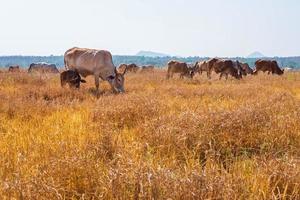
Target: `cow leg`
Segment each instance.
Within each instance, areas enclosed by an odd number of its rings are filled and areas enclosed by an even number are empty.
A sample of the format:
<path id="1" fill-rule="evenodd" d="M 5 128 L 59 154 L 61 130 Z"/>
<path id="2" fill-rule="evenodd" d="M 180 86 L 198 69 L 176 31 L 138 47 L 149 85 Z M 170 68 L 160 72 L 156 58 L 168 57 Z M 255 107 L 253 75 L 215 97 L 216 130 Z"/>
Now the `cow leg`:
<path id="1" fill-rule="evenodd" d="M 208 79 L 211 79 L 211 70 L 209 70 L 208 69 L 207 74 Z"/>
<path id="2" fill-rule="evenodd" d="M 95 74 L 95 82 L 96 90 L 99 91 L 99 74 Z"/>
<path id="3" fill-rule="evenodd" d="M 275 73 L 275 71 L 274 70 L 271 71 L 272 73 L 273 76 Z"/>
<path id="4" fill-rule="evenodd" d="M 227 81 L 228 77 L 228 74 L 225 74 L 225 78 Z"/>
<path id="5" fill-rule="evenodd" d="M 220 81 L 222 79 L 223 73 L 221 73 L 219 79 Z"/>
<path id="6" fill-rule="evenodd" d="M 180 75 L 180 79 L 184 79 L 182 78 L 184 77 L 182 73 Z"/>
<path id="7" fill-rule="evenodd" d="M 62 80 L 61 81 L 61 87 L 63 87 L 63 89 L 66 84 L 66 82 Z"/>
<path id="8" fill-rule="evenodd" d="M 173 78 L 173 73 L 172 72 L 168 72 L 167 75 L 167 79 Z"/>

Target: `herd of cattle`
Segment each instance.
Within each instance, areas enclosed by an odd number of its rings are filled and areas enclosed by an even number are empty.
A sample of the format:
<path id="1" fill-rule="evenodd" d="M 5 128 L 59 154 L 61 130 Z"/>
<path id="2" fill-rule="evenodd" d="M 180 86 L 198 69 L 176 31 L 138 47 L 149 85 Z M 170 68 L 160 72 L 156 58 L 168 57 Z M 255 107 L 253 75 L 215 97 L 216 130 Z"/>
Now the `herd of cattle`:
<path id="1" fill-rule="evenodd" d="M 186 77 L 192 78 L 197 73 L 202 74 L 203 72 L 207 72 L 207 76 L 210 80 L 213 70 L 216 74 L 220 74 L 220 80 L 224 75 L 227 80 L 229 74 L 230 75 L 237 79 L 241 79 L 243 76 L 247 76 L 247 74 L 251 74 L 256 75 L 259 71 L 266 72 L 274 74 L 282 75 L 284 73 L 284 69 L 280 69 L 276 61 L 266 60 L 257 60 L 255 63 L 255 70 L 251 69 L 247 63 L 243 63 L 238 61 L 227 60 L 215 58 L 204 61 L 198 62 L 197 61 L 193 67 L 189 67 L 186 63 L 175 61 L 169 61 L 168 66 L 167 78 L 173 77 L 173 73 L 179 73 L 181 78 Z"/>
<path id="2" fill-rule="evenodd" d="M 55 64 L 50 64 L 42 62 L 38 63 L 33 63 L 29 66 L 28 71 L 28 73 L 32 73 L 36 72 L 41 73 L 59 73 L 59 71 L 56 66 Z M 14 66 L 9 66 L 8 71 L 9 72 L 20 72 L 21 70 L 20 66 L 16 65 Z"/>
<path id="3" fill-rule="evenodd" d="M 124 92 L 124 76 L 126 72 L 130 72 L 134 73 L 141 72 L 150 72 L 154 71 L 154 66 L 144 66 L 140 67 L 135 64 L 121 64 L 118 69 L 114 66 L 111 53 L 108 51 L 74 47 L 66 51 L 64 55 L 64 62 L 66 70 L 60 74 L 61 85 L 62 87 L 67 84 L 71 87 L 79 88 L 81 83 L 85 83 L 85 80 L 80 77 L 87 77 L 85 76 L 94 75 L 96 88 L 99 89 L 99 79 L 106 81 L 108 81 L 114 91 L 118 93 Z M 275 60 L 264 60 L 260 59 L 255 62 L 255 70 L 251 69 L 248 64 L 237 61 L 215 58 L 204 61 L 199 61 L 192 65 L 182 62 L 171 60 L 167 65 L 167 79 L 172 78 L 174 74 L 179 74 L 181 79 L 185 77 L 192 78 L 197 73 L 201 74 L 206 71 L 207 76 L 210 80 L 212 72 L 220 75 L 220 80 L 224 75 L 227 80 L 229 75 L 237 79 L 240 79 L 244 76 L 251 74 L 256 75 L 259 71 L 266 72 L 269 74 L 283 75 L 284 70 L 280 68 Z M 59 73 L 59 71 L 54 64 L 40 63 L 32 63 L 28 69 L 28 73 L 38 72 L 39 73 Z M 18 66 L 10 66 L 8 72 L 20 72 L 20 67 Z"/>

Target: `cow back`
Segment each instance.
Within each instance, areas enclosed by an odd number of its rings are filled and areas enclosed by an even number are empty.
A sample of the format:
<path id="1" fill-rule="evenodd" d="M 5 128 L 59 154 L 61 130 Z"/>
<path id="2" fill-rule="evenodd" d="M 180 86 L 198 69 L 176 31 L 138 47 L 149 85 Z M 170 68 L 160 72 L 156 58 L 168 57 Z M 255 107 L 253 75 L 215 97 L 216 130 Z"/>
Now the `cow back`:
<path id="1" fill-rule="evenodd" d="M 107 77 L 111 76 L 115 76 L 115 67 L 112 60 L 112 56 L 110 52 L 105 50 L 97 50 L 93 49 L 81 48 L 73 47 L 75 48 L 70 49 L 65 53 L 64 58 L 66 68 L 76 70 L 80 73 L 79 74 L 85 77 L 89 75 L 99 74 L 100 77 L 105 80 Z"/>

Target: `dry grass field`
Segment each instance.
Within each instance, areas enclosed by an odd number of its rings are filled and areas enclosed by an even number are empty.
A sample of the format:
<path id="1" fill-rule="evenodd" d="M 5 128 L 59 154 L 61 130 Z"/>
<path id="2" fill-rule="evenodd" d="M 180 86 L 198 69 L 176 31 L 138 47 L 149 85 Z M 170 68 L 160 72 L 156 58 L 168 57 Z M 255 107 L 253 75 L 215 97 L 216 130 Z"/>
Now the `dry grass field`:
<path id="1" fill-rule="evenodd" d="M 154 73 L 126 75 L 125 94 L 116 95 L 111 92 L 107 83 L 101 83 L 102 94 L 96 97 L 92 78 L 87 78 L 88 84 L 82 84 L 81 90 L 61 89 L 58 75 L 29 75 L 25 73 L 0 73 L 0 199 L 248 199 L 300 199 L 300 73 L 289 73 L 280 77 L 263 75 L 248 77 L 240 81 L 232 79 L 219 81 L 216 76 L 211 80 L 207 80 L 206 76 L 196 76 L 194 80 L 165 79 L 165 72 L 158 71 Z"/>

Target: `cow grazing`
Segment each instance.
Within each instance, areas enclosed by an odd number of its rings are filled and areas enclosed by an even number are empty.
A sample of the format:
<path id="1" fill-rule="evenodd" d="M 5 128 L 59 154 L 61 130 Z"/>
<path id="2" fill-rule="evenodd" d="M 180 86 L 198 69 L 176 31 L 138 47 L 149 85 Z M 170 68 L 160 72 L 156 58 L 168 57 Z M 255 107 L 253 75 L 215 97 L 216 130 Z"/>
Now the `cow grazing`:
<path id="1" fill-rule="evenodd" d="M 28 71 L 28 73 L 35 73 L 33 72 L 42 73 L 59 73 L 59 71 L 56 66 L 55 64 L 51 64 L 45 63 L 41 62 L 43 63 L 32 63 L 29 68 Z"/>
<path id="2" fill-rule="evenodd" d="M 154 68 L 156 68 L 152 65 L 148 65 L 146 66 L 142 66 L 141 68 L 141 72 L 154 72 Z"/>
<path id="3" fill-rule="evenodd" d="M 126 68 L 127 72 L 137 73 L 139 71 L 140 67 L 139 67 L 135 64 L 134 63 L 130 64 L 126 65 L 128 64 L 120 64 L 118 68 L 120 71 L 125 71 Z"/>
<path id="4" fill-rule="evenodd" d="M 81 78 L 81 77 L 77 71 L 70 70 L 66 70 L 68 71 L 65 71 L 60 74 L 61 86 L 63 87 L 67 84 L 68 84 L 70 88 L 78 88 L 79 90 L 80 86 L 80 83 L 86 83 L 86 81 L 82 79 Z"/>
<path id="5" fill-rule="evenodd" d="M 187 64 L 183 62 L 175 61 L 171 61 L 169 62 L 168 63 L 168 68 L 167 75 L 167 79 L 172 78 L 174 73 L 178 73 L 180 74 L 180 78 L 188 77 L 189 78 L 193 78 L 194 74 L 194 68 L 189 68 Z"/>
<path id="6" fill-rule="evenodd" d="M 239 62 L 238 61 L 226 60 L 218 59 L 214 58 L 208 61 L 209 73 L 209 77 L 212 71 L 214 71 L 218 74 L 220 74 L 219 80 L 220 79 L 225 75 L 225 78 L 228 79 L 228 75 L 230 75 L 237 79 L 241 79 L 242 77 L 241 67 Z"/>
<path id="7" fill-rule="evenodd" d="M 20 72 L 20 68 L 17 64 L 16 66 L 9 66 L 8 72 L 14 73 L 19 72 Z"/>
<path id="8" fill-rule="evenodd" d="M 247 63 L 244 63 L 240 62 L 240 66 L 241 66 L 243 73 L 244 71 L 243 75 L 246 76 L 249 74 L 253 75 L 251 74 L 253 74 L 253 69 L 251 69 Z"/>
<path id="9" fill-rule="evenodd" d="M 210 74 L 209 66 L 207 61 L 198 61 L 200 62 L 196 62 L 194 66 L 195 73 L 197 73 L 197 72 L 201 75 L 204 71 L 207 72 L 207 77 L 211 77 L 210 76 L 209 72 Z"/>
<path id="10" fill-rule="evenodd" d="M 205 66 L 203 68 L 205 69 L 206 68 L 207 72 L 207 76 L 210 80 L 211 78 L 211 74 L 213 70 L 214 72 L 214 67 L 215 63 L 219 61 L 221 59 L 215 58 L 211 58 L 213 59 L 210 59 L 206 61 L 205 62 Z"/>
<path id="11" fill-rule="evenodd" d="M 239 78 L 243 78 L 242 77 L 247 75 L 246 69 L 245 71 L 241 64 L 237 59 L 236 61 L 232 61 L 233 63 L 234 68 L 238 71 L 238 74 Z"/>
<path id="12" fill-rule="evenodd" d="M 97 50 L 93 49 L 81 48 L 74 47 L 66 51 L 64 55 L 64 60 L 66 69 L 76 70 L 81 76 L 85 77 L 89 75 L 93 75 L 95 79 L 95 83 L 97 91 L 99 90 L 99 77 L 103 80 L 108 81 L 114 91 L 120 93 L 125 92 L 124 87 L 124 76 L 127 70 L 121 73 L 117 71 L 116 67 L 114 65 L 112 60 L 112 56 L 110 52 L 105 50 Z"/>
<path id="13" fill-rule="evenodd" d="M 268 74 L 272 73 L 273 74 L 281 75 L 284 74 L 284 70 L 280 69 L 278 65 L 277 61 L 273 60 L 264 60 L 260 59 L 255 62 L 255 69 L 254 74 L 257 75 L 259 71 L 266 72 L 268 72 Z"/>
<path id="14" fill-rule="evenodd" d="M 139 68 L 140 69 L 136 64 L 132 63 L 132 64 L 127 65 L 127 68 L 128 72 L 133 72 L 134 73 L 138 72 Z"/>
<path id="15" fill-rule="evenodd" d="M 212 71 L 215 71 L 216 73 L 220 73 L 218 68 L 221 68 L 213 65 L 216 65 L 214 64 L 223 60 L 217 58 L 213 58 L 205 61 L 200 61 L 196 62 L 194 66 L 195 72 L 199 72 L 197 73 L 202 74 L 204 72 L 208 73 L 207 74 L 207 76 L 210 80 L 211 79 L 211 75 Z M 217 64 L 220 65 L 220 64 L 221 63 Z"/>

